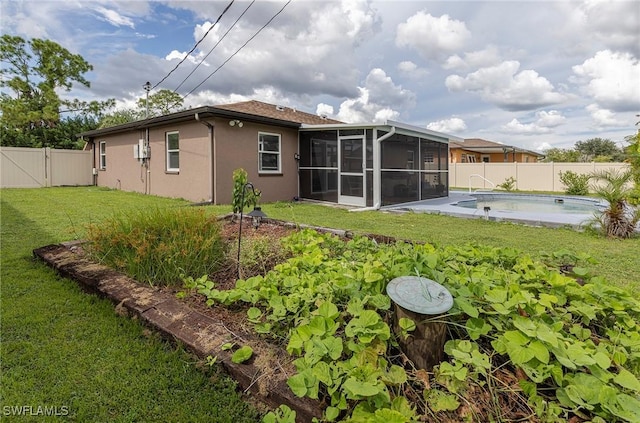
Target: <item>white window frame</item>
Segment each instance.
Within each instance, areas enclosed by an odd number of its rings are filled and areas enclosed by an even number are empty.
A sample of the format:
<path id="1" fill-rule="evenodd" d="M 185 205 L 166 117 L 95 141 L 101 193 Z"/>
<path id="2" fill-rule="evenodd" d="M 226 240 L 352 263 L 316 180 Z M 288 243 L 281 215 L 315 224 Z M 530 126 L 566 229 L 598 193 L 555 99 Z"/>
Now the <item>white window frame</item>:
<path id="1" fill-rule="evenodd" d="M 281 164 L 282 144 L 282 139 L 281 134 L 265 132 L 258 132 L 258 170 L 259 174 L 281 174 L 282 172 Z M 278 152 L 270 151 L 264 151 L 262 137 L 263 135 L 274 136 L 278 138 Z M 262 169 L 262 155 L 264 154 L 277 155 L 277 169 Z"/>
<path id="2" fill-rule="evenodd" d="M 99 169 L 102 170 L 106 170 L 106 141 L 100 141 L 99 144 Z"/>
<path id="3" fill-rule="evenodd" d="M 180 140 L 179 135 L 179 131 L 170 131 L 165 133 L 166 160 L 166 172 L 179 172 L 180 168 L 179 167 L 175 168 L 170 167 L 170 155 L 173 153 L 177 153 L 179 161 L 180 154 L 180 150 L 179 146 Z M 169 136 L 174 134 L 178 135 L 178 149 L 169 149 Z"/>

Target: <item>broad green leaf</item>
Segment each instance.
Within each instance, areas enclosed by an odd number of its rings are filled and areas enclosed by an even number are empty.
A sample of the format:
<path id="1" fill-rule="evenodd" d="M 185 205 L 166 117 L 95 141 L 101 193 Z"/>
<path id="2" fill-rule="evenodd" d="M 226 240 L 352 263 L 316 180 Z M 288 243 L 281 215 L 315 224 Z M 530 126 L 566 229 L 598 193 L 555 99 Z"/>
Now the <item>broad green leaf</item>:
<path id="1" fill-rule="evenodd" d="M 252 307 L 247 310 L 248 321 L 257 322 L 262 315 L 262 311 L 258 308 L 256 307 Z"/>
<path id="2" fill-rule="evenodd" d="M 478 340 L 481 336 L 486 335 L 491 331 L 492 327 L 491 325 L 487 323 L 484 319 L 480 318 L 470 318 L 466 321 L 465 325 L 467 332 L 472 340 Z"/>
<path id="3" fill-rule="evenodd" d="M 400 327 L 403 331 L 410 332 L 415 330 L 416 328 L 416 324 L 412 319 L 403 317 L 401 318 L 400 318 L 398 322 Z"/>
<path id="4" fill-rule="evenodd" d="M 328 386 L 333 384 L 333 382 L 329 365 L 325 361 L 320 361 L 313 366 L 312 371 L 313 375 L 319 380 Z"/>
<path id="5" fill-rule="evenodd" d="M 507 348 L 509 344 L 513 344 L 518 346 L 522 346 L 526 344 L 530 341 L 530 338 L 523 334 L 521 331 L 517 330 L 513 331 L 504 331 L 503 337 L 508 341 Z"/>
<path id="6" fill-rule="evenodd" d="M 458 298 L 454 298 L 454 302 L 457 307 L 463 312 L 469 316 L 475 318 L 479 317 L 479 312 L 477 308 L 473 306 L 466 300 L 462 298 L 456 297 Z"/>
<path id="7" fill-rule="evenodd" d="M 558 337 L 557 333 L 553 331 L 545 324 L 540 324 L 537 328 L 536 333 L 536 337 L 540 340 L 554 347 L 558 347 Z"/>
<path id="8" fill-rule="evenodd" d="M 520 346 L 515 344 L 511 345 L 507 345 L 507 352 L 514 364 L 518 365 L 523 364 L 528 362 L 534 358 L 534 354 L 532 350 L 527 347 Z"/>
<path id="9" fill-rule="evenodd" d="M 335 407 L 330 406 L 325 409 L 325 417 L 327 421 L 333 421 L 339 417 L 340 411 L 339 409 Z"/>
<path id="10" fill-rule="evenodd" d="M 541 362 L 545 364 L 549 364 L 549 351 L 546 346 L 539 341 L 535 340 L 530 343 L 528 347 L 533 353 L 535 357 Z"/>
<path id="11" fill-rule="evenodd" d="M 619 385 L 625 388 L 638 392 L 640 392 L 640 382 L 632 373 L 622 367 L 614 378 L 613 381 Z"/>
<path id="12" fill-rule="evenodd" d="M 407 375 L 405 369 L 397 365 L 391 365 L 389 371 L 382 375 L 382 380 L 388 385 L 399 385 L 405 383 L 407 380 Z"/>
<path id="13" fill-rule="evenodd" d="M 611 360 L 608 355 L 602 352 L 598 351 L 597 353 L 593 355 L 593 357 L 599 367 L 605 370 L 609 369 L 611 365 Z"/>
<path id="14" fill-rule="evenodd" d="M 506 289 L 500 288 L 496 288 L 486 291 L 484 298 L 488 301 L 492 303 L 502 303 L 506 302 L 508 294 Z"/>
<path id="15" fill-rule="evenodd" d="M 512 320 L 513 325 L 523 333 L 530 337 L 535 337 L 536 335 L 537 327 L 535 323 L 532 319 L 527 318 L 517 315 Z"/>
<path id="16" fill-rule="evenodd" d="M 376 410 L 374 415 L 375 419 L 372 423 L 406 423 L 410 420 L 401 413 L 391 409 L 385 408 Z"/>
<path id="17" fill-rule="evenodd" d="M 331 359 L 338 360 L 341 356 L 343 351 L 343 347 L 342 338 L 334 337 L 330 336 L 332 337 L 323 338 L 323 342 L 327 350 L 327 352 Z"/>
<path id="18" fill-rule="evenodd" d="M 311 320 L 308 326 L 310 331 L 312 335 L 316 335 L 321 336 L 325 334 L 327 330 L 326 322 L 324 316 L 314 316 Z"/>
<path id="19" fill-rule="evenodd" d="M 298 373 L 287 380 L 287 384 L 295 395 L 298 397 L 304 397 L 307 392 L 307 388 L 306 384 L 305 377 L 302 373 Z"/>
<path id="20" fill-rule="evenodd" d="M 452 394 L 448 394 L 434 389 L 429 390 L 425 390 L 424 396 L 428 406 L 431 410 L 435 412 L 444 411 L 455 411 L 460 405 L 459 401 L 458 401 L 456 396 Z"/>
<path id="21" fill-rule="evenodd" d="M 328 319 L 336 319 L 339 315 L 338 309 L 336 305 L 329 301 L 324 301 L 318 308 L 314 313 L 315 313 Z"/>
<path id="22" fill-rule="evenodd" d="M 350 399 L 358 399 L 361 397 L 369 397 L 377 395 L 381 391 L 377 386 L 370 382 L 364 381 L 360 381 L 355 378 L 349 378 L 343 383 L 342 388 Z"/>
<path id="23" fill-rule="evenodd" d="M 245 362 L 250 359 L 253 354 L 253 350 L 250 346 L 246 345 L 245 345 L 234 352 L 231 359 L 233 363 L 240 364 Z"/>

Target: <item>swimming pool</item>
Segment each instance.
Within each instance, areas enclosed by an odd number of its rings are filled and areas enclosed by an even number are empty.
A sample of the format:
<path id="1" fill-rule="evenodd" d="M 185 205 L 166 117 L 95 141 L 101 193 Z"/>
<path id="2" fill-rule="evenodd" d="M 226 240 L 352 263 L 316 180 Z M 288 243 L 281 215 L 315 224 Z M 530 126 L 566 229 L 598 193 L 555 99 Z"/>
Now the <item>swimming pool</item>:
<path id="1" fill-rule="evenodd" d="M 476 218 L 481 218 L 489 220 L 519 223 L 535 226 L 558 227 L 570 226 L 579 229 L 591 224 L 596 213 L 606 207 L 606 202 L 592 198 L 557 195 L 529 194 L 517 194 L 505 192 L 476 192 L 450 191 L 448 197 L 439 198 L 383 207 L 382 210 L 409 211 L 420 213 L 443 214 L 457 217 Z"/>
<path id="2" fill-rule="evenodd" d="M 597 211 L 602 206 L 599 200 L 588 198 L 581 198 L 562 196 L 529 195 L 507 194 L 472 193 L 473 199 L 458 201 L 455 205 L 459 207 L 465 207 L 485 211 L 485 207 L 489 207 L 489 210 L 500 210 L 505 212 L 512 211 L 546 213 L 575 214 L 592 214 Z"/>

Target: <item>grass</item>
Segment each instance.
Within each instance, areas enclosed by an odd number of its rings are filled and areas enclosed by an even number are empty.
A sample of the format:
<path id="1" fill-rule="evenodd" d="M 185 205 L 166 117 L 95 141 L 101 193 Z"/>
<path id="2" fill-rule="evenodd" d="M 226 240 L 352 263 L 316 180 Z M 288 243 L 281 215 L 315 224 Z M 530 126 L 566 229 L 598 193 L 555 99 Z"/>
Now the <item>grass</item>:
<path id="1" fill-rule="evenodd" d="M 61 278 L 43 264 L 33 259 L 31 251 L 38 247 L 67 240 L 84 238 L 87 224 L 101 222 L 117 213 L 154 208 L 179 208 L 188 205 L 185 201 L 154 197 L 90 187 L 77 188 L 13 189 L 0 191 L 1 219 L 0 351 L 1 355 L 0 413 L 4 406 L 67 406 L 73 421 L 196 421 L 235 422 L 256 421 L 259 415 L 235 392 L 233 383 L 227 377 L 200 371 L 195 358 L 149 334 L 139 323 L 116 315 L 110 302 L 82 292 L 75 282 Z M 565 229 L 532 228 L 518 225 L 434 215 L 369 212 L 352 213 L 342 209 L 309 204 L 276 203 L 264 205 L 263 209 L 270 217 L 301 223 L 347 229 L 364 233 L 377 233 L 443 245 L 473 242 L 495 246 L 510 246 L 539 257 L 542 253 L 565 249 L 589 253 L 600 262 L 589 267 L 597 274 L 603 275 L 613 284 L 637 292 L 640 287 L 640 238 L 620 241 Z M 205 206 L 208 213 L 218 215 L 228 213 L 231 208 L 226 206 Z"/>
<path id="2" fill-rule="evenodd" d="M 139 322 L 117 315 L 111 303 L 82 291 L 74 281 L 60 278 L 50 269 L 32 257 L 32 248 L 84 236 L 84 224 L 100 221 L 118 211 L 154 207 L 181 207 L 186 202 L 90 188 L 48 188 L 44 189 L 1 191 L 1 330 L 0 348 L 1 358 L 0 411 L 6 419 L 5 407 L 31 406 L 35 412 L 38 406 L 57 407 L 58 413 L 66 410 L 71 421 L 121 422 L 150 421 L 182 422 L 186 421 L 255 422 L 259 414 L 236 392 L 234 382 L 212 369 L 200 370 L 196 358 L 150 334 Z M 20 421 L 34 421 L 33 415 Z"/>

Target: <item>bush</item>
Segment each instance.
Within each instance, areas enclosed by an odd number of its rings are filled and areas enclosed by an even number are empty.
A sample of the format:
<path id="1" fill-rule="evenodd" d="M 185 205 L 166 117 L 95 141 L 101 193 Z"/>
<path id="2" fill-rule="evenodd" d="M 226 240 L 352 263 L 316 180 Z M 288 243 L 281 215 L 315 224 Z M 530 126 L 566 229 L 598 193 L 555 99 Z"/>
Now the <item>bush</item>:
<path id="1" fill-rule="evenodd" d="M 579 174 L 575 172 L 569 170 L 565 172 L 560 171 L 560 181 L 567 187 L 565 193 L 571 195 L 589 195 L 589 184 L 590 176 L 585 174 Z"/>
<path id="2" fill-rule="evenodd" d="M 255 189 L 251 190 L 247 190 L 248 177 L 247 173 L 243 168 L 237 168 L 233 173 L 232 209 L 233 213 L 239 213 L 246 207 L 255 207 L 260 198 L 261 192 Z"/>
<path id="3" fill-rule="evenodd" d="M 224 244 L 220 234 L 220 225 L 214 217 L 209 217 L 201 210 L 189 208 L 165 210 L 159 209 L 114 217 L 100 224 L 90 225 L 88 229 L 89 244 L 87 250 L 93 259 L 124 272 L 129 276 L 141 282 L 166 285 L 181 284 L 181 276 L 198 276 L 215 272 L 224 261 Z"/>
<path id="4" fill-rule="evenodd" d="M 516 179 L 513 177 L 508 177 L 510 178 L 506 178 L 504 182 L 500 184 L 498 184 L 498 187 L 510 192 L 511 191 L 515 190 L 516 184 Z"/>

